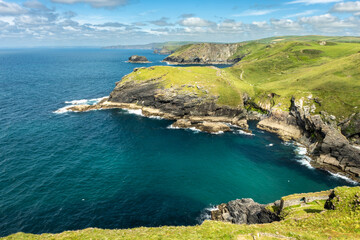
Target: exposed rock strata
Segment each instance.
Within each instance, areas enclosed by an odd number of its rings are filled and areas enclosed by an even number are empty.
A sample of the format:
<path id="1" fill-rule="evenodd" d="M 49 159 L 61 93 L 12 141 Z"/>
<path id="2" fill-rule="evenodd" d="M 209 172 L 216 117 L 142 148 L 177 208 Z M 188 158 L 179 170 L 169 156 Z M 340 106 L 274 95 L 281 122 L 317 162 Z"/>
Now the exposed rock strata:
<path id="1" fill-rule="evenodd" d="M 141 109 L 144 116 L 158 116 L 166 119 L 175 120 L 179 120 L 172 126 L 182 128 L 195 128 L 199 130 L 212 133 L 230 131 L 229 125 L 233 125 L 244 129 L 248 129 L 246 118 L 246 111 L 242 108 L 233 108 L 226 106 L 221 106 L 216 103 L 217 97 L 209 94 L 200 97 L 196 93 L 185 91 L 181 88 L 163 88 L 159 86 L 159 79 L 152 79 L 150 80 L 137 83 L 133 82 L 125 82 L 118 83 L 109 98 L 95 105 L 79 105 L 70 107 L 69 110 L 80 112 L 98 109 L 120 108 L 131 109 Z"/>
<path id="2" fill-rule="evenodd" d="M 163 61 L 172 64 L 232 64 L 242 60 L 240 59 L 245 56 L 233 57 L 236 52 L 239 46 L 244 45 L 241 43 L 226 44 L 204 43 L 199 44 L 194 44 L 185 49 L 180 52 L 176 52 L 173 54 L 165 58 Z"/>
<path id="3" fill-rule="evenodd" d="M 211 211 L 211 219 L 213 220 L 229 222 L 237 224 L 251 224 L 266 223 L 270 223 L 274 221 L 278 221 L 281 219 L 275 213 L 270 211 L 271 210 L 266 209 L 266 205 L 260 204 L 253 201 L 253 199 L 247 198 L 243 199 L 239 199 L 231 201 L 226 204 L 221 204 L 217 206 L 217 210 Z"/>
<path id="4" fill-rule="evenodd" d="M 340 172 L 357 181 L 360 181 L 360 149 L 352 146 L 347 138 L 341 134 L 339 130 L 331 124 L 324 123 L 320 115 L 310 115 L 310 109 L 306 107 L 302 107 L 293 97 L 290 112 L 283 112 L 273 111 L 268 118 L 263 120 L 258 123 L 258 127 L 276 133 L 285 140 L 294 140 L 299 142 L 307 147 L 309 151 L 309 155 L 314 159 L 310 163 L 315 167 L 327 170 L 336 173 Z"/>

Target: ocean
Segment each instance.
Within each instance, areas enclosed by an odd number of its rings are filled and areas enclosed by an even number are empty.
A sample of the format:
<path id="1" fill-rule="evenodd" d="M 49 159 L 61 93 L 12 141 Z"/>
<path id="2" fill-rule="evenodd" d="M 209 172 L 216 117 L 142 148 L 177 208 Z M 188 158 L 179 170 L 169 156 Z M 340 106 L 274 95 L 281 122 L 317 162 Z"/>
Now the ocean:
<path id="1" fill-rule="evenodd" d="M 136 67 L 159 65 L 167 65 L 160 62 L 164 56 L 154 54 L 148 50 L 68 49 L 2 49 L 0 53 L 0 237 L 21 231 L 31 233 L 54 233 L 91 227 L 106 228 L 129 228 L 141 226 L 192 225 L 199 224 L 208 217 L 208 210 L 217 204 L 240 198 L 251 198 L 261 203 L 269 203 L 289 194 L 330 189 L 342 185 L 353 185 L 352 181 L 310 167 L 305 149 L 293 143 L 284 143 L 276 135 L 256 129 L 256 122 L 250 122 L 251 136 L 237 129 L 223 134 L 210 134 L 189 130 L 174 129 L 170 127 L 172 121 L 140 116 L 138 112 L 115 109 L 75 113 L 60 110 L 65 106 L 81 103 L 94 102 L 110 93 L 118 81 Z M 134 64 L 125 62 L 132 54 L 144 55 L 153 63 L 147 64 Z"/>

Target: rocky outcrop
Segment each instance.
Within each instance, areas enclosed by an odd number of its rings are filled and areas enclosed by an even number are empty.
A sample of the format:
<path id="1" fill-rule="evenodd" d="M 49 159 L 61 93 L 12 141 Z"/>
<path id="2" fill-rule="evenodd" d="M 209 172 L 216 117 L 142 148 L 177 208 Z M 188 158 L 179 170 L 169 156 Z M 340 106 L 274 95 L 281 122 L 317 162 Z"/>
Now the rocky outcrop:
<path id="1" fill-rule="evenodd" d="M 199 121 L 195 121 L 195 122 L 188 119 L 178 119 L 174 124 L 173 122 L 172 127 L 179 128 L 194 128 L 204 132 L 213 133 L 224 132 L 229 131 L 231 130 L 229 126 L 224 123 L 220 122 Z"/>
<path id="2" fill-rule="evenodd" d="M 176 51 L 171 55 L 162 60 L 171 64 L 232 64 L 240 61 L 243 56 L 239 56 L 235 57 L 234 55 L 237 51 L 238 47 L 244 45 L 243 43 L 226 44 L 206 43 L 202 43 L 200 44 L 196 44 L 190 45 L 183 47 Z"/>
<path id="3" fill-rule="evenodd" d="M 177 120 L 172 126 L 179 128 L 194 128 L 205 132 L 214 133 L 230 131 L 230 126 L 235 126 L 247 130 L 248 128 L 246 117 L 246 110 L 240 107 L 236 108 L 225 106 L 221 106 L 216 103 L 217 97 L 209 94 L 200 96 L 195 92 L 184 91 L 187 86 L 165 88 L 161 87 L 161 79 L 150 79 L 150 80 L 138 82 L 133 81 L 119 82 L 108 98 L 95 105 L 78 105 L 69 107 L 70 111 L 79 112 L 100 109 L 120 108 L 127 109 L 141 109 L 143 115 L 148 116 L 158 116 L 166 119 Z"/>
<path id="4" fill-rule="evenodd" d="M 312 158 L 311 164 L 315 167 L 327 170 L 334 173 L 342 173 L 356 181 L 360 181 L 360 149 L 353 146 L 345 136 L 341 134 L 341 133 L 331 121 L 324 121 L 322 117 L 326 116 L 326 113 L 321 116 L 317 114 L 314 115 L 310 114 L 311 108 L 302 105 L 302 101 L 296 101 L 294 97 L 291 101 L 291 107 L 290 112 L 280 112 L 276 110 L 272 111 L 269 117 L 259 122 L 258 127 L 265 130 L 276 133 L 285 140 L 294 140 L 306 146 L 309 154 Z"/>
<path id="5" fill-rule="evenodd" d="M 129 57 L 128 62 L 133 63 L 150 63 L 146 57 L 144 56 L 132 55 L 134 56 Z"/>
<path id="6" fill-rule="evenodd" d="M 340 125 L 342 134 L 348 138 L 352 143 L 360 145 L 360 113 L 353 113 L 349 118 L 343 121 L 338 125 Z"/>
<path id="7" fill-rule="evenodd" d="M 253 224 L 270 223 L 276 221 L 280 221 L 283 216 L 283 210 L 290 207 L 297 206 L 305 206 L 309 203 L 315 201 L 323 200 L 327 200 L 332 198 L 333 190 L 329 190 L 327 191 L 315 192 L 307 193 L 295 194 L 282 197 L 281 199 L 269 204 L 260 204 L 249 198 L 241 199 L 234 200 L 227 203 L 223 203 L 217 206 L 216 209 L 211 211 L 211 220 L 222 221 L 229 222 L 237 224 Z"/>
<path id="8" fill-rule="evenodd" d="M 217 206 L 217 210 L 211 211 L 211 218 L 212 220 L 229 222 L 237 224 L 250 224 L 269 223 L 280 220 L 277 214 L 267 209 L 265 205 L 254 202 L 254 200 L 249 198 L 239 199 L 231 201 L 225 204 L 221 204 Z"/>
<path id="9" fill-rule="evenodd" d="M 297 125 L 295 117 L 285 112 L 277 110 L 273 110 L 271 113 L 270 117 L 264 119 L 260 121 L 257 125 L 258 128 L 266 131 L 275 133 L 279 135 L 279 137 L 285 141 L 289 141 L 291 140 L 298 141 L 301 137 L 302 135 L 301 130 Z"/>

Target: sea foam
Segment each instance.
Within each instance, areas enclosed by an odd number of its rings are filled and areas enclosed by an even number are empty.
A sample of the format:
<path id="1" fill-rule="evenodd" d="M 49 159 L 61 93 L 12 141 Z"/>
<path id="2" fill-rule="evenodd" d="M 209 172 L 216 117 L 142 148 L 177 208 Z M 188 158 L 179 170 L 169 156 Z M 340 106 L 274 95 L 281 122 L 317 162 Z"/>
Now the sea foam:
<path id="1" fill-rule="evenodd" d="M 339 178 L 345 180 L 345 181 L 354 185 L 358 185 L 359 184 L 355 181 L 339 173 L 333 173 L 329 171 L 327 171 L 330 175 L 331 173 L 331 177 L 335 178 Z"/>
<path id="2" fill-rule="evenodd" d="M 200 225 L 201 224 L 206 220 L 211 220 L 211 212 L 219 209 L 216 206 L 212 205 L 202 210 L 199 217 L 197 217 L 197 221 Z"/>
<path id="3" fill-rule="evenodd" d="M 77 105 L 94 105 L 101 101 L 102 100 L 108 97 L 109 96 L 107 96 L 103 97 L 90 99 L 84 99 L 76 100 L 66 101 L 63 103 L 67 104 L 67 105 L 53 112 L 53 113 L 60 114 L 66 113 L 70 111 L 69 108 L 70 108 Z"/>
<path id="4" fill-rule="evenodd" d="M 255 136 L 255 134 L 251 133 L 241 130 L 237 130 L 233 132 L 237 134 L 252 136 Z"/>
<path id="5" fill-rule="evenodd" d="M 136 115 L 141 116 L 145 116 L 142 114 L 142 110 L 140 109 L 124 109 L 127 113 Z"/>

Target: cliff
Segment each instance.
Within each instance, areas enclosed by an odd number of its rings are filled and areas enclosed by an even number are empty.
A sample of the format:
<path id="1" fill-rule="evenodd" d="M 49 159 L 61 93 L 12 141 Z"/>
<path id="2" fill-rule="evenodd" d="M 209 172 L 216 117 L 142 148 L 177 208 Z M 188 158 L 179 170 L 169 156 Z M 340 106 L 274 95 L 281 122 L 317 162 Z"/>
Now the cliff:
<path id="1" fill-rule="evenodd" d="M 339 187 L 327 192 L 300 194 L 287 196 L 282 198 L 283 202 L 295 203 L 299 202 L 299 204 L 285 207 L 281 210 L 280 221 L 264 224 L 232 224 L 228 222 L 218 221 L 205 221 L 201 225 L 191 226 L 167 226 L 151 228 L 144 227 L 129 229 L 116 229 L 112 230 L 92 228 L 74 231 L 68 231 L 57 234 L 44 234 L 38 235 L 22 233 L 13 234 L 3 239 L 318 239 L 322 240 L 335 239 L 360 239 L 359 227 L 360 223 L 360 187 Z M 270 205 L 265 208 L 274 214 L 278 211 L 277 206 Z M 306 201 L 306 196 L 310 200 L 313 198 L 313 201 Z"/>
<path id="2" fill-rule="evenodd" d="M 232 64 L 237 62 L 246 55 L 236 55 L 238 48 L 245 44 L 240 43 L 228 44 L 206 43 L 201 43 L 199 44 L 192 44 L 183 46 L 178 49 L 172 54 L 164 59 L 163 61 L 172 64 Z"/>
<path id="3" fill-rule="evenodd" d="M 285 42 L 268 44 L 253 42 L 238 44 L 207 44 L 188 45 L 177 51 L 177 55 L 187 55 L 190 63 L 195 55 L 204 63 L 211 60 L 222 61 L 229 56 L 242 56 L 239 62 L 228 68 L 204 67 L 179 67 L 159 66 L 147 68 L 137 68 L 117 83 L 107 102 L 90 108 L 131 107 L 140 107 L 145 115 L 155 115 L 176 121 L 173 126 L 184 128 L 192 127 L 209 132 L 230 131 L 233 125 L 247 129 L 247 120 L 264 118 L 257 127 L 279 134 L 285 141 L 294 140 L 306 146 L 312 159 L 311 164 L 315 167 L 328 170 L 335 173 L 339 172 L 357 181 L 360 179 L 360 152 L 358 144 L 360 133 L 359 123 L 360 89 L 360 43 L 323 42 L 313 41 L 293 42 Z M 78 111 L 90 110 L 88 107 L 76 106 L 71 110 Z M 210 49 L 212 58 L 202 58 Z M 214 55 L 219 47 L 227 50 Z M 193 55 L 184 53 L 194 48 Z"/>

